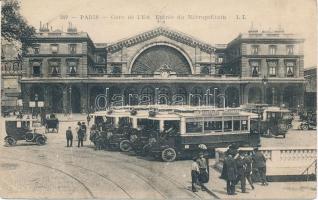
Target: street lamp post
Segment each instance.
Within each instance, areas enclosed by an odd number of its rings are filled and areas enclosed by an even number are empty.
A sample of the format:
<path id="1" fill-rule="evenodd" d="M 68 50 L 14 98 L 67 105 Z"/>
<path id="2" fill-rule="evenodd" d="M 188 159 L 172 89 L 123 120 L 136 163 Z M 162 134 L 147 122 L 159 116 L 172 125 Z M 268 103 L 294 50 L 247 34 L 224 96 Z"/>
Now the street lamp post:
<path id="1" fill-rule="evenodd" d="M 262 80 L 264 92 L 264 103 L 266 104 L 267 103 L 266 98 L 266 88 L 268 81 L 268 79 L 264 76 Z"/>

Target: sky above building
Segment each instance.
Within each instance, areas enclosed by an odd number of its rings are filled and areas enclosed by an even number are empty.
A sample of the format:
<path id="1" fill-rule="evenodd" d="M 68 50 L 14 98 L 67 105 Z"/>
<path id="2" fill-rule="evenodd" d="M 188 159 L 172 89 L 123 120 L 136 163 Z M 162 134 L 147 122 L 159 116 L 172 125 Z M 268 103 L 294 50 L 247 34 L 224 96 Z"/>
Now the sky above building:
<path id="1" fill-rule="evenodd" d="M 305 63 L 305 68 L 316 66 L 317 54 L 317 28 L 316 24 L 317 16 L 316 12 L 317 8 L 315 0 L 217 0 L 200 0 L 196 1 L 190 0 L 84 0 L 23 0 L 21 3 L 21 14 L 27 19 L 28 23 L 32 25 L 38 29 L 41 21 L 44 24 L 48 23 L 49 28 L 66 30 L 70 23 L 80 31 L 87 32 L 95 43 L 111 43 L 121 39 L 129 37 L 141 32 L 147 31 L 159 26 L 166 26 L 172 29 L 183 32 L 205 42 L 212 44 L 225 44 L 237 37 L 239 33 L 246 33 L 252 26 L 260 31 L 265 30 L 277 30 L 279 26 L 284 29 L 286 33 L 294 33 L 305 39 L 304 47 Z"/>

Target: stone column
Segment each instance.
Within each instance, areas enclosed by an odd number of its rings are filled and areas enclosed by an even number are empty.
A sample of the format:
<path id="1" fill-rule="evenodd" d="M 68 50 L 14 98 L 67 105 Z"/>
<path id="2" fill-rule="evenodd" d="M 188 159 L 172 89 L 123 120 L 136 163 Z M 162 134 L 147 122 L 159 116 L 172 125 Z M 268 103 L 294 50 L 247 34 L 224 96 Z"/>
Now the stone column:
<path id="1" fill-rule="evenodd" d="M 87 84 L 83 84 L 80 86 L 81 90 L 81 111 L 82 113 L 86 113 L 88 109 L 87 110 L 88 105 L 87 103 L 88 99 L 87 101 L 88 97 Z"/>
<path id="2" fill-rule="evenodd" d="M 68 97 L 69 89 L 67 88 L 70 88 L 66 85 L 64 85 L 62 86 L 63 98 L 63 112 L 66 113 L 67 113 L 68 109 Z"/>
<path id="3" fill-rule="evenodd" d="M 22 87 L 22 92 L 23 104 L 23 108 L 24 110 L 28 110 L 29 112 L 29 104 L 30 98 L 31 86 L 27 84 L 23 84 Z"/>
<path id="4" fill-rule="evenodd" d="M 44 85 L 43 88 L 44 96 L 44 100 L 43 98 L 44 102 L 44 108 L 46 109 L 50 108 L 52 104 L 51 103 L 51 98 L 49 98 L 49 95 L 55 95 L 51 93 L 53 92 L 48 91 L 51 89 L 48 85 Z"/>

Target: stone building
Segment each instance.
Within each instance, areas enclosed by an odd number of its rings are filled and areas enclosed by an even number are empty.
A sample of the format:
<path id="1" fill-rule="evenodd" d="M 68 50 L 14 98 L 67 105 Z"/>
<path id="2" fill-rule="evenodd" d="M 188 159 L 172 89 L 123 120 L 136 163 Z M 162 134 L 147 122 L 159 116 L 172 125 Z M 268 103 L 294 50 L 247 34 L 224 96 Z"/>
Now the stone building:
<path id="1" fill-rule="evenodd" d="M 75 28 L 69 28 L 67 32 L 58 31 L 51 31 L 42 27 L 33 42 L 38 45 L 29 51 L 23 62 L 24 73 L 21 82 L 24 105 L 27 109 L 30 101 L 43 101 L 46 108 L 53 112 L 87 112 L 93 109 L 102 109 L 108 106 L 115 105 L 157 104 L 209 105 L 221 107 L 226 106 L 234 107 L 250 103 L 265 103 L 279 106 L 283 104 L 289 107 L 296 107 L 303 102 L 304 85 L 303 46 L 304 40 L 292 34 L 286 34 L 282 30 L 270 32 L 260 32 L 253 30 L 239 36 L 227 44 L 221 45 L 212 45 L 180 32 L 166 28 L 161 27 L 109 44 L 98 44 L 93 42 L 87 33 L 77 32 Z"/>
<path id="2" fill-rule="evenodd" d="M 11 111 L 18 108 L 18 99 L 22 97 L 20 95 L 21 93 L 21 88 L 19 82 L 21 78 L 22 74 L 22 65 L 21 60 L 18 55 L 19 51 L 19 44 L 2 40 L 1 49 L 1 106 L 2 112 Z"/>
<path id="3" fill-rule="evenodd" d="M 306 68 L 304 71 L 305 85 L 304 104 L 306 110 L 308 110 L 315 111 L 317 108 L 317 67 L 313 67 L 309 68 Z"/>

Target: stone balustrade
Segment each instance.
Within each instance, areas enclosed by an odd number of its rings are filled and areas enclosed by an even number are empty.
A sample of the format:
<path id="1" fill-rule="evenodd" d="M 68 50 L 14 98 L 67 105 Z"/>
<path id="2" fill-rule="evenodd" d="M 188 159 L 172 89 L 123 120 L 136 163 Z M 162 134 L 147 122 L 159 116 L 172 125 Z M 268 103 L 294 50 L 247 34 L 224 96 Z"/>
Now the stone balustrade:
<path id="1" fill-rule="evenodd" d="M 317 159 L 316 154 L 317 156 L 317 151 L 315 147 L 264 147 L 259 149 L 264 155 L 266 159 L 267 169 L 267 175 L 299 175 Z M 220 148 L 216 150 L 216 165 L 217 169 L 221 169 L 223 164 L 226 148 Z M 248 151 L 252 152 L 253 148 L 240 148 L 241 150 Z M 315 169 L 311 168 L 309 173 L 315 173 Z"/>

